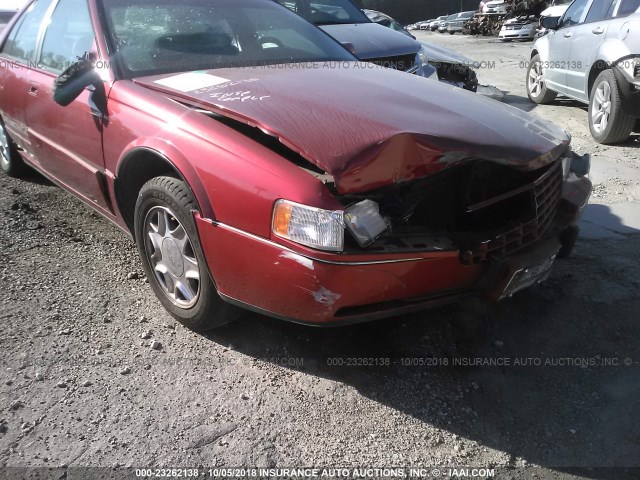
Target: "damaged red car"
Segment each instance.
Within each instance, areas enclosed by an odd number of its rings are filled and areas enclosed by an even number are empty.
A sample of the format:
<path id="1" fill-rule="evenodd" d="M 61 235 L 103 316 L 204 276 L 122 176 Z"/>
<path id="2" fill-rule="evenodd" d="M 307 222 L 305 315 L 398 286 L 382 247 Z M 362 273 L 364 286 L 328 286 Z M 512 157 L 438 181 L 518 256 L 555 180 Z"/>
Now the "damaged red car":
<path id="1" fill-rule="evenodd" d="M 32 0 L 0 37 L 0 165 L 7 174 L 18 175 L 28 165 L 68 190 L 134 237 L 151 287 L 167 309 L 183 324 L 202 331 L 235 320 L 241 307 L 280 318 L 316 325 L 343 324 L 397 315 L 475 295 L 500 300 L 547 277 L 557 256 L 569 254 L 577 235 L 576 223 L 591 191 L 588 161 L 571 153 L 569 135 L 552 124 L 505 105 L 441 83 L 359 61 L 336 41 L 274 1 L 258 0 Z"/>

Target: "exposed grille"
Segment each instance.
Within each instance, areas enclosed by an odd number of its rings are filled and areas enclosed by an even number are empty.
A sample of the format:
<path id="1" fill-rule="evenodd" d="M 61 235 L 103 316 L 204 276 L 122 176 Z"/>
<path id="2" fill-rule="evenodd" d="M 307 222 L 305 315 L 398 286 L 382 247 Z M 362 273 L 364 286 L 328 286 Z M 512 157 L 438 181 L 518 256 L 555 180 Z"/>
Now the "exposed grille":
<path id="1" fill-rule="evenodd" d="M 524 171 L 491 162 L 479 160 L 469 162 L 465 164 L 422 179 L 368 194 L 364 197 L 379 202 L 381 214 L 390 220 L 391 230 L 368 249 L 402 250 L 411 249 L 418 251 L 425 248 L 425 244 L 441 245 L 443 242 L 459 248 L 462 260 L 468 264 L 485 260 L 490 256 L 502 257 L 525 248 L 544 238 L 553 222 L 562 193 L 562 166 L 560 160 L 534 171 Z M 342 202 L 349 204 L 359 200 L 358 195 L 345 197 Z"/>
<path id="2" fill-rule="evenodd" d="M 369 62 L 388 68 L 397 69 L 395 70 L 405 71 L 409 70 L 415 66 L 415 54 L 408 54 L 410 55 L 405 55 L 388 57 L 371 59 L 368 59 Z"/>
<path id="3" fill-rule="evenodd" d="M 560 164 L 557 164 L 540 177 L 534 184 L 530 194 L 535 205 L 535 218 L 498 235 L 488 243 L 488 253 L 506 255 L 530 245 L 540 240 L 549 227 L 552 221 L 562 194 L 562 170 Z"/>

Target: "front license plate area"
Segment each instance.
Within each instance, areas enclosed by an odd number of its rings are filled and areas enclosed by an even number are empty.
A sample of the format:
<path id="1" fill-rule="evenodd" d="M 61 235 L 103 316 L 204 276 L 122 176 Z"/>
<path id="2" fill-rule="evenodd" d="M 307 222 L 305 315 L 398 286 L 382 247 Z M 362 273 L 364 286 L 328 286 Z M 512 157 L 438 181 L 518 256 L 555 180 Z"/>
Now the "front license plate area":
<path id="1" fill-rule="evenodd" d="M 537 283 L 541 283 L 549 278 L 556 256 L 555 254 L 538 263 L 524 267 L 517 268 L 513 273 L 508 283 L 499 299 L 501 300 L 505 298 L 510 297 L 515 293 L 531 286 Z"/>

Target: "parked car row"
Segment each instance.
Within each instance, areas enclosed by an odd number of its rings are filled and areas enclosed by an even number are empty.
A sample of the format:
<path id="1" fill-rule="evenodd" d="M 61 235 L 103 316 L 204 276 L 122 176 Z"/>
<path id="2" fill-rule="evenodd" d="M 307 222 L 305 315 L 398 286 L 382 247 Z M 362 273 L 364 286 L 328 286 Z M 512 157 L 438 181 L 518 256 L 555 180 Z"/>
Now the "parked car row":
<path id="1" fill-rule="evenodd" d="M 448 33 L 452 35 L 458 32 L 462 32 L 465 23 L 475 16 L 475 11 L 466 11 L 453 15 L 449 16 L 445 21 L 441 23 L 438 29 L 439 33 Z"/>
<path id="2" fill-rule="evenodd" d="M 359 60 L 325 32 L 340 35 L 338 19 L 347 23 L 363 14 L 323 3 L 306 12 L 324 31 L 275 2 L 260 0 L 34 0 L 0 35 L 0 61 L 20 67 L 0 69 L 0 167 L 6 174 L 19 175 L 28 165 L 69 191 L 133 237 L 151 288 L 168 311 L 188 327 L 203 331 L 237 319 L 240 307 L 276 317 L 314 325 L 343 324 L 397 315 L 476 296 L 500 301 L 547 278 L 557 257 L 570 253 L 576 239 L 578 218 L 589 197 L 588 165 L 571 153 L 569 135 L 560 128 L 517 109 L 460 89 Z M 351 28 L 368 30 L 366 21 Z"/>
<path id="3" fill-rule="evenodd" d="M 540 19 L 549 16 L 560 16 L 568 6 L 571 0 L 551 0 L 548 4 L 548 8 L 541 11 L 547 4 L 539 1 L 532 2 L 524 1 L 516 3 L 511 0 L 481 0 L 477 12 L 463 12 L 422 22 L 412 25 L 411 29 L 429 30 L 453 34 L 460 32 L 464 34 L 481 35 L 497 35 L 501 41 L 524 40 L 533 40 L 546 32 L 540 25 Z"/>

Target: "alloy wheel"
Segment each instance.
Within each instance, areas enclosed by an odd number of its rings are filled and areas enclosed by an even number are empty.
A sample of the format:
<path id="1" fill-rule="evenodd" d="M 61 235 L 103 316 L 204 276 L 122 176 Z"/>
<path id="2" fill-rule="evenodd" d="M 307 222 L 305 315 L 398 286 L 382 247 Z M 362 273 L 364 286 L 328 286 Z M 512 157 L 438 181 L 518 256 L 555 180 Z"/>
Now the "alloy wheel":
<path id="1" fill-rule="evenodd" d="M 10 149 L 9 140 L 7 135 L 4 129 L 4 127 L 0 122 L 0 162 L 5 169 L 9 167 L 10 161 Z"/>
<path id="2" fill-rule="evenodd" d="M 534 97 L 540 96 L 542 92 L 543 82 L 544 81 L 542 69 L 540 62 L 535 62 L 532 66 L 529 73 L 529 90 L 530 94 Z"/>
<path id="3" fill-rule="evenodd" d="M 187 309 L 192 307 L 197 303 L 200 293 L 200 270 L 197 258 L 191 241 L 184 227 L 172 212 L 168 208 L 157 206 L 150 209 L 147 214 L 144 222 L 145 244 L 146 253 L 155 276 L 162 290 L 172 303 L 181 308 Z"/>
<path id="4" fill-rule="evenodd" d="M 607 81 L 602 81 L 597 87 L 593 98 L 592 113 L 592 122 L 594 130 L 598 133 L 602 133 L 608 126 L 611 113 L 612 102 L 611 101 L 611 87 Z"/>

